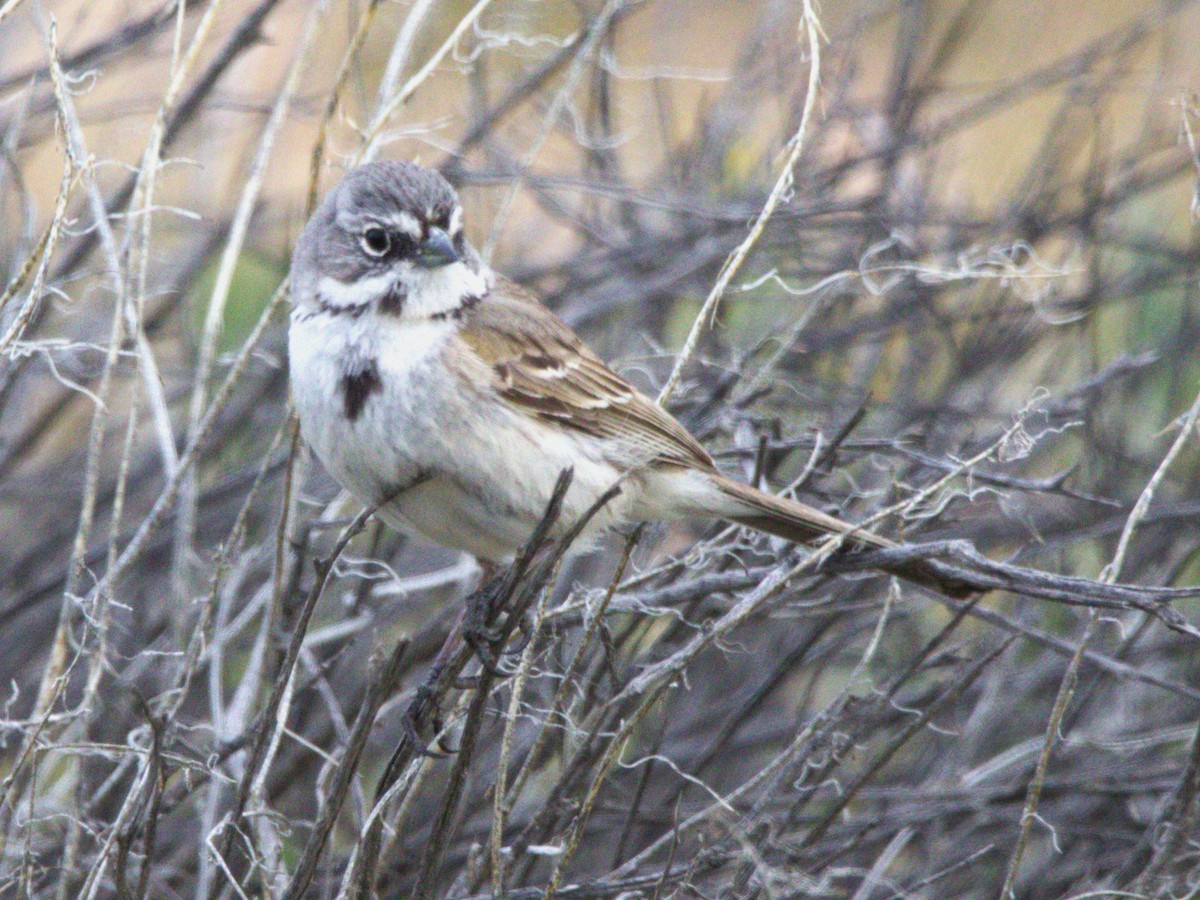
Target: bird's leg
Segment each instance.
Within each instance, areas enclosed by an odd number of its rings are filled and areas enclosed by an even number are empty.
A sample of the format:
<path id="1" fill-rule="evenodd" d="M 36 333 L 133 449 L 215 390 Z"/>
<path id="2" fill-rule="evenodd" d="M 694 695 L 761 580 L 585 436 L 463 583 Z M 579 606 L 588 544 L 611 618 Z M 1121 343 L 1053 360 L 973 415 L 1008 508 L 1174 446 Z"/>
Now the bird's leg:
<path id="1" fill-rule="evenodd" d="M 488 561 L 480 560 L 482 571 L 479 587 L 466 598 L 464 612 L 460 622 L 462 639 L 472 648 L 482 667 L 495 677 L 504 678 L 509 675 L 499 667 L 500 658 L 505 655 L 501 644 L 504 638 L 504 630 L 490 623 L 498 613 L 499 592 L 503 585 L 504 579 L 501 566 Z"/>
<path id="2" fill-rule="evenodd" d="M 433 725 L 435 732 L 440 730 L 440 716 L 433 700 L 445 669 L 459 653 L 464 644 L 469 645 L 484 667 L 494 674 L 504 677 L 497 667 L 491 647 L 500 637 L 498 630 L 487 626 L 496 591 L 502 580 L 496 577 L 501 567 L 485 561 L 480 561 L 482 572 L 479 584 L 465 600 L 442 644 L 431 662 L 429 671 L 405 714 L 403 725 L 406 737 L 419 755 L 439 756 L 454 750 L 443 747 L 434 750 L 420 735 L 421 724 L 428 719 Z M 470 689 L 479 679 L 460 675 L 453 679 L 453 686 L 459 689 Z"/>
<path id="3" fill-rule="evenodd" d="M 441 646 L 431 662 L 426 678 L 417 688 L 413 699 L 406 710 L 402 724 L 407 739 L 418 755 L 436 757 L 447 755 L 456 751 L 438 741 L 435 749 L 421 737 L 420 732 L 424 724 L 430 726 L 435 734 L 442 729 L 442 718 L 435 698 L 440 692 L 438 687 L 446 669 L 459 653 L 465 642 L 465 623 L 468 611 L 465 605 L 457 614 Z M 468 680 L 457 675 L 452 681 L 453 686 L 463 688 Z"/>
<path id="4" fill-rule="evenodd" d="M 503 567 L 489 561 L 480 560 L 481 574 L 477 588 L 465 598 L 464 603 L 466 613 L 462 625 L 465 639 L 470 643 L 481 641 L 493 645 L 502 638 L 502 630 L 496 625 L 489 624 L 498 612 L 498 594 L 502 581 Z"/>
<path id="5" fill-rule="evenodd" d="M 497 571 L 497 566 L 484 564 L 484 584 L 467 600 L 467 614 L 463 630 L 464 638 L 475 651 L 484 669 L 493 676 L 506 677 L 510 674 L 499 669 L 498 662 L 504 654 L 503 644 L 515 625 L 519 625 L 527 640 L 531 630 L 526 618 L 528 608 L 537 592 L 543 588 L 566 548 L 599 509 L 621 491 L 616 485 L 604 493 L 561 538 L 551 538 L 551 532 L 558 521 L 564 498 L 573 478 L 573 469 L 569 467 L 560 472 L 543 516 L 502 577 L 488 578 Z M 499 629 L 493 623 L 502 610 L 510 616 Z M 510 617 L 514 614 L 502 608 L 515 597 L 516 620 Z M 526 644 L 522 644 L 514 653 L 522 653 Z"/>
<path id="6" fill-rule="evenodd" d="M 405 737 L 417 755 L 438 758 L 453 754 L 455 750 L 444 745 L 438 740 L 439 747 L 435 749 L 420 736 L 421 720 L 425 711 L 429 711 L 430 723 L 435 734 L 441 731 L 443 723 L 440 713 L 433 700 L 433 686 L 439 674 L 439 666 L 436 660 L 426 681 L 418 687 L 414 699 L 406 710 L 401 722 Z"/>

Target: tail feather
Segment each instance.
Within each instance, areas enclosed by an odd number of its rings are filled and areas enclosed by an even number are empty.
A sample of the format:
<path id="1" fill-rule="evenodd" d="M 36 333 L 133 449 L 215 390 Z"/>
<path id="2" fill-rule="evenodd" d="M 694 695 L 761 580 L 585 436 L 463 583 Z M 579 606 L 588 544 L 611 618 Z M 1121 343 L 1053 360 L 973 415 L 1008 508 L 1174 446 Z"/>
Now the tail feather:
<path id="1" fill-rule="evenodd" d="M 798 543 L 808 543 L 830 534 L 845 534 L 850 547 L 866 550 L 896 548 L 897 544 L 887 539 L 801 503 L 769 494 L 716 474 L 711 479 L 721 493 L 732 502 L 724 517 L 738 524 Z M 962 597 L 974 592 L 975 588 L 924 560 L 913 560 L 884 567 L 884 571 L 954 597 Z"/>

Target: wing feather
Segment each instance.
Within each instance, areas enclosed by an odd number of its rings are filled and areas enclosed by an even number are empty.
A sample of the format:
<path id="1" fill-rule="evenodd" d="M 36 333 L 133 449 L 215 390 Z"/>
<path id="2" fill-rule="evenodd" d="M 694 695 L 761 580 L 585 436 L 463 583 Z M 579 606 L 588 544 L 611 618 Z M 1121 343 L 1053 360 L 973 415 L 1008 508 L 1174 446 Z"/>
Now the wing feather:
<path id="1" fill-rule="evenodd" d="M 483 301 L 464 311 L 458 337 L 480 362 L 497 393 L 514 407 L 536 418 L 614 442 L 649 464 L 716 470 L 707 452 L 673 417 L 608 367 L 561 320 L 516 285 L 499 278 Z"/>

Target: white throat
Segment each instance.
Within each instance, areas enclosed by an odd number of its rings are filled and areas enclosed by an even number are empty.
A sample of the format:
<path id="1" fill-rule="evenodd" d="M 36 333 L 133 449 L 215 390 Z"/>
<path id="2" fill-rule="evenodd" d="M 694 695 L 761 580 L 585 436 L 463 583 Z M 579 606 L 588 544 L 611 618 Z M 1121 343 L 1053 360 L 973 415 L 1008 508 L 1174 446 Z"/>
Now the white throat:
<path id="1" fill-rule="evenodd" d="M 478 299 L 486 293 L 490 286 L 490 272 L 484 267 L 478 273 L 460 261 L 433 269 L 414 268 L 402 275 L 400 281 L 406 290 L 402 318 L 425 319 L 448 315 L 461 308 L 472 298 Z"/>

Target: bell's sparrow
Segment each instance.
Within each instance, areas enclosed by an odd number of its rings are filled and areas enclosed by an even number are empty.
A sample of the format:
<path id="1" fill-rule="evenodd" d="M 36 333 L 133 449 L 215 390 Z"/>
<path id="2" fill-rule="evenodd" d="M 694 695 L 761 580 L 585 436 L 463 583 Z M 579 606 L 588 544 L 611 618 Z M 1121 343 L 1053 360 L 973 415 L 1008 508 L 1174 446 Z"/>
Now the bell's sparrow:
<path id="1" fill-rule="evenodd" d="M 474 554 L 484 565 L 504 563 L 525 542 L 543 514 L 560 472 L 574 469 L 556 534 L 561 534 L 619 479 L 622 492 L 594 517 L 589 532 L 633 521 L 715 516 L 798 542 L 841 532 L 858 548 L 892 548 L 894 543 L 798 502 L 771 495 L 721 475 L 706 450 L 666 411 L 614 372 L 537 299 L 489 269 L 465 239 L 457 194 L 439 173 L 415 164 L 385 160 L 354 168 L 326 197 L 298 239 L 292 264 L 292 312 L 289 339 L 291 383 L 303 435 L 331 475 L 366 505 L 386 501 L 377 512 L 392 527 Z M 915 559 L 886 567 L 894 574 L 956 594 L 966 589 L 931 563 Z"/>

